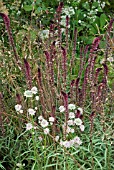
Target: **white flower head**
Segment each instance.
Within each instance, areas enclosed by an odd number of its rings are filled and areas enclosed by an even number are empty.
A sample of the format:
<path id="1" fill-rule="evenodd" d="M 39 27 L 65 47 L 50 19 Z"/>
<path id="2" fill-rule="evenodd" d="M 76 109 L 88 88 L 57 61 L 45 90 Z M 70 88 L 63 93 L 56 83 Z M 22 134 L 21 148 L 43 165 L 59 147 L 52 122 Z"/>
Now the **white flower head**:
<path id="1" fill-rule="evenodd" d="M 69 104 L 68 107 L 68 109 L 73 110 L 75 110 L 76 107 L 75 104 Z"/>
<path id="2" fill-rule="evenodd" d="M 21 109 L 23 107 L 19 104 L 16 104 L 18 105 L 15 105 L 15 109 L 18 113 Z"/>
<path id="3" fill-rule="evenodd" d="M 79 107 L 79 108 L 76 109 L 79 110 L 81 115 L 83 115 L 83 109 Z"/>
<path id="4" fill-rule="evenodd" d="M 75 114 L 73 112 L 69 112 L 69 119 L 75 118 Z"/>
<path id="5" fill-rule="evenodd" d="M 67 125 L 66 133 L 69 134 L 71 132 L 71 128 L 68 126 Z"/>
<path id="6" fill-rule="evenodd" d="M 29 130 L 30 130 L 34 127 L 33 126 L 31 123 L 27 123 L 26 126 L 26 131 Z"/>
<path id="7" fill-rule="evenodd" d="M 71 145 L 70 141 L 67 141 L 67 140 L 63 142 L 63 146 L 66 148 L 70 148 L 71 146 Z"/>
<path id="8" fill-rule="evenodd" d="M 79 20 L 78 23 L 81 23 L 83 21 Z"/>
<path id="9" fill-rule="evenodd" d="M 66 110 L 64 106 L 60 106 L 59 109 L 60 112 L 64 112 Z"/>
<path id="10" fill-rule="evenodd" d="M 39 100 L 39 96 L 37 96 L 34 98 L 38 101 Z"/>
<path id="11" fill-rule="evenodd" d="M 82 143 L 82 142 L 78 136 L 76 136 L 73 140 L 75 141 L 73 142 L 79 145 L 83 144 Z"/>
<path id="12" fill-rule="evenodd" d="M 74 125 L 74 121 L 72 120 L 68 120 L 67 122 L 69 126 L 73 126 Z"/>
<path id="13" fill-rule="evenodd" d="M 79 126 L 82 124 L 82 120 L 80 118 L 76 118 L 74 121 L 75 124 Z"/>
<path id="14" fill-rule="evenodd" d="M 84 131 L 85 127 L 82 123 L 80 126 L 80 130 L 83 131 Z"/>
<path id="15" fill-rule="evenodd" d="M 55 120 L 54 117 L 49 117 L 49 121 L 52 122 L 56 121 Z"/>
<path id="16" fill-rule="evenodd" d="M 31 90 L 27 90 L 24 92 L 24 96 L 28 98 L 33 96 L 33 94 Z"/>
<path id="17" fill-rule="evenodd" d="M 19 112 L 22 114 L 23 112 L 22 108 Z"/>
<path id="18" fill-rule="evenodd" d="M 39 141 L 42 141 L 44 139 L 40 136 L 38 137 Z"/>
<path id="19" fill-rule="evenodd" d="M 106 59 L 110 62 L 113 62 L 114 60 L 114 58 L 113 57 L 109 57 Z"/>
<path id="20" fill-rule="evenodd" d="M 38 90 L 36 86 L 35 86 L 33 87 L 32 87 L 31 91 L 33 94 L 37 94 Z"/>
<path id="21" fill-rule="evenodd" d="M 30 108 L 28 110 L 29 115 L 34 116 L 36 112 L 34 109 Z"/>
<path id="22" fill-rule="evenodd" d="M 39 108 L 35 107 L 35 111 L 36 110 Z"/>
<path id="23" fill-rule="evenodd" d="M 41 114 L 38 118 L 39 121 L 40 119 L 40 121 L 44 119 L 42 115 Z"/>
<path id="24" fill-rule="evenodd" d="M 55 139 L 56 143 L 59 139 L 59 136 L 56 136 Z"/>
<path id="25" fill-rule="evenodd" d="M 48 122 L 47 120 L 43 119 L 41 121 L 41 123 L 40 123 L 43 128 L 47 127 L 49 123 Z"/>
<path id="26" fill-rule="evenodd" d="M 70 131 L 72 133 L 74 133 L 75 132 L 73 128 L 71 128 Z"/>
<path id="27" fill-rule="evenodd" d="M 43 30 L 39 32 L 39 35 L 42 40 L 47 39 L 49 36 L 49 30 Z"/>
<path id="28" fill-rule="evenodd" d="M 49 134 L 50 131 L 49 128 L 45 128 L 44 130 L 44 134 Z"/>

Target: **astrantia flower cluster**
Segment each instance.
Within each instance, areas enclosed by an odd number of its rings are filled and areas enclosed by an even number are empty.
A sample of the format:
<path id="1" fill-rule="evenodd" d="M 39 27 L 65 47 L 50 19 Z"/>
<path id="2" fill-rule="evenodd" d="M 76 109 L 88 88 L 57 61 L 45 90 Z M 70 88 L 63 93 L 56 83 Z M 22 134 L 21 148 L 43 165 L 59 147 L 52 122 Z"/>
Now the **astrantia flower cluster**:
<path id="1" fill-rule="evenodd" d="M 26 98 L 30 98 L 34 96 L 32 95 L 36 95 L 38 91 L 37 87 L 35 86 L 30 89 L 32 90 L 26 90 L 24 93 L 24 95 Z M 34 97 L 37 99 L 35 100 L 39 100 L 39 96 Z"/>
<path id="2" fill-rule="evenodd" d="M 49 121 L 48 121 L 45 119 L 44 118 L 41 114 L 38 118 L 38 122 L 43 129 L 44 130 L 44 134 L 47 134 L 45 135 L 49 134 L 50 131 L 49 126 L 49 125 L 53 125 L 54 121 L 55 121 L 54 117 L 49 117 Z"/>
<path id="3" fill-rule="evenodd" d="M 18 104 L 16 106 L 15 104 L 15 109 L 17 113 L 23 113 L 22 106 L 23 105 Z"/>
<path id="4" fill-rule="evenodd" d="M 63 123 L 62 127 L 64 134 L 66 131 L 66 135 L 68 138 L 69 134 L 73 133 L 72 134 L 76 133 L 75 132 L 75 129 L 77 125 L 81 131 L 84 131 L 84 127 L 85 128 L 82 121 L 81 116 L 82 114 L 83 116 L 83 109 L 79 107 L 78 106 L 77 110 L 75 104 L 68 104 L 68 108 L 69 114 L 68 121 L 65 123 Z M 70 140 L 65 140 L 64 142 L 61 138 L 60 143 L 60 145 L 65 147 L 68 148 L 72 147 L 73 146 L 77 147 L 82 144 L 82 142 L 78 136 L 74 137 L 74 138 Z M 62 114 L 63 111 L 65 114 L 66 108 L 64 106 L 60 106 L 59 109 L 59 110 Z"/>
<path id="5" fill-rule="evenodd" d="M 82 142 L 78 136 L 75 137 L 71 140 L 67 141 L 69 140 L 62 141 L 61 139 L 60 141 L 60 145 L 66 147 L 64 148 L 69 148 L 73 146 L 76 147 L 80 146 L 82 143 Z"/>

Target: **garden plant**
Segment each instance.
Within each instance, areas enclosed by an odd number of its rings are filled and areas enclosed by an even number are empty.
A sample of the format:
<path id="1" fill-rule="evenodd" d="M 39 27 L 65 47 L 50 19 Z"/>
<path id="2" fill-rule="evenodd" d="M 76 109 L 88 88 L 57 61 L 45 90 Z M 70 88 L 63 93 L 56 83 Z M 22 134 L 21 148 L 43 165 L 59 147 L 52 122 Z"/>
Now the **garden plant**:
<path id="1" fill-rule="evenodd" d="M 114 113 L 114 22 L 112 15 L 106 13 L 106 5 L 110 6 L 109 1 L 67 1 L 63 3 L 59 1 L 47 2 L 40 0 L 32 1 L 28 0 L 24 1 L 13 1 L 8 4 L 6 0 L 0 3 L 0 20 L 1 24 L 0 31 L 1 35 L 0 42 L 0 129 L 0 169 L 7 170 L 98 170 L 113 170 L 114 166 L 113 162 L 114 156 L 114 133 L 113 129 Z M 13 11 L 16 5 L 18 7 Z"/>

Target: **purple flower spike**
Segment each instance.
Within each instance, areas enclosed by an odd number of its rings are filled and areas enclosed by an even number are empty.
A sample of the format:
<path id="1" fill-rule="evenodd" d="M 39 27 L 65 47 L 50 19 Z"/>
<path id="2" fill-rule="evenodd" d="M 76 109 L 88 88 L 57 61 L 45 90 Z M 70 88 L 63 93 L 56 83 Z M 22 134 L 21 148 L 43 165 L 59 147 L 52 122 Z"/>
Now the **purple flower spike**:
<path id="1" fill-rule="evenodd" d="M 13 38 L 10 26 L 10 21 L 9 17 L 5 14 L 4 13 L 0 13 L 0 15 L 3 19 L 6 29 L 8 33 L 9 40 L 10 44 L 13 49 L 14 55 L 17 63 L 20 67 L 18 55 L 17 54 L 16 49 Z"/>
<path id="2" fill-rule="evenodd" d="M 108 27 L 108 31 L 110 32 L 112 28 L 112 25 L 114 21 L 114 19 L 111 19 L 109 24 Z"/>
<path id="3" fill-rule="evenodd" d="M 31 71 L 30 66 L 27 60 L 25 58 L 24 60 L 25 70 L 26 76 L 28 87 L 30 90 L 32 88 L 32 84 L 31 75 Z"/>

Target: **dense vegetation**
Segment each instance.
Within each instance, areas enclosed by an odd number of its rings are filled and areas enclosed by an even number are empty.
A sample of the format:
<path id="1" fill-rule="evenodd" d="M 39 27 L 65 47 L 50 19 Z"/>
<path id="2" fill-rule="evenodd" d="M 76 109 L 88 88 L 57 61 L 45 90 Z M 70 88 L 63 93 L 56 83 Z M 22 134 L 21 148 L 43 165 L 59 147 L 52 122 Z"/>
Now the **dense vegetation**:
<path id="1" fill-rule="evenodd" d="M 114 39 L 113 30 L 114 23 L 113 14 L 113 2 L 96 0 L 73 0 L 62 2 L 55 0 L 51 1 L 37 0 L 27 0 L 9 1 L 5 0 L 0 2 L 0 58 L 0 149 L 0 169 L 7 170 L 64 170 L 114 170 L 113 158 L 114 146 L 114 135 L 113 128 L 114 112 Z"/>

